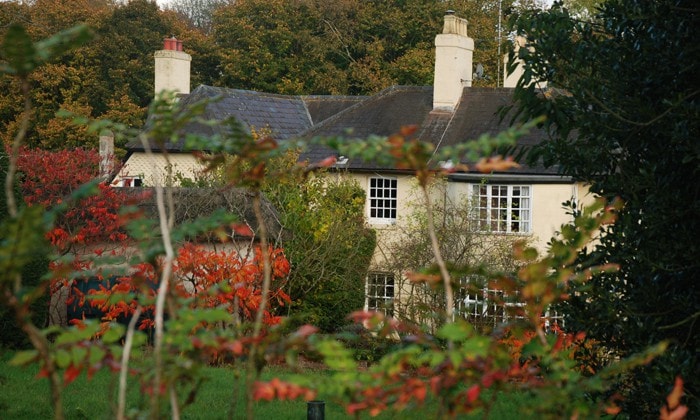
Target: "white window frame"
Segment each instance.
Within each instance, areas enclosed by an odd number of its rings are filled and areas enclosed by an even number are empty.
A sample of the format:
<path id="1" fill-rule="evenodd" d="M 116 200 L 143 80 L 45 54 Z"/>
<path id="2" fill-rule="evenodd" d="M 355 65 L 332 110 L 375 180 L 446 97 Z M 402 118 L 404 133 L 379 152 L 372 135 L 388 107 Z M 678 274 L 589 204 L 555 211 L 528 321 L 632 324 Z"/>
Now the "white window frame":
<path id="1" fill-rule="evenodd" d="M 475 207 L 475 217 L 480 231 L 492 233 L 521 234 L 532 234 L 532 185 L 506 184 L 473 184 L 472 193 L 472 201 Z"/>
<path id="2" fill-rule="evenodd" d="M 143 178 L 139 176 L 124 176 L 123 178 L 122 176 L 116 186 L 119 187 L 124 187 L 128 188 L 133 187 L 142 187 L 143 185 Z"/>
<path id="3" fill-rule="evenodd" d="M 475 290 L 467 290 L 469 284 L 473 279 L 467 278 L 460 278 L 460 286 L 455 293 L 454 317 L 469 320 L 480 320 L 485 324 L 489 324 L 495 327 L 515 319 L 524 319 L 524 314 L 518 314 L 515 308 L 524 308 L 525 304 L 517 298 L 517 291 L 513 296 L 509 296 L 505 291 L 491 288 L 486 285 Z M 548 334 L 554 324 L 564 328 L 565 324 L 564 315 L 548 307 L 541 315 L 545 329 Z M 480 283 L 484 283 L 483 278 Z"/>
<path id="4" fill-rule="evenodd" d="M 365 310 L 381 312 L 388 316 L 393 316 L 394 308 L 394 300 L 396 296 L 396 278 L 393 272 L 377 272 L 368 272 L 367 279 L 365 285 Z"/>
<path id="5" fill-rule="evenodd" d="M 394 177 L 381 177 L 370 177 L 368 181 L 368 192 L 367 197 L 368 218 L 370 223 L 379 224 L 392 224 L 396 223 L 398 208 L 398 179 Z"/>

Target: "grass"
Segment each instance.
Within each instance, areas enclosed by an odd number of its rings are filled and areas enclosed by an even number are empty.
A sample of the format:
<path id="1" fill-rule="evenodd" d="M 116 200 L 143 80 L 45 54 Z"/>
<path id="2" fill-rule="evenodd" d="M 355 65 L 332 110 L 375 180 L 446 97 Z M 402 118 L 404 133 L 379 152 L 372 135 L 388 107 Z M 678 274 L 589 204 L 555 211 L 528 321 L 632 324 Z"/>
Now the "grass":
<path id="1" fill-rule="evenodd" d="M 47 419 L 53 416 L 47 379 L 35 379 L 38 370 L 36 366 L 26 368 L 7 365 L 12 353 L 6 352 L 0 354 L 0 419 Z M 67 419 L 109 419 L 114 417 L 117 389 L 117 375 L 101 370 L 89 381 L 84 373 L 64 390 L 64 411 Z M 231 368 L 204 368 L 208 379 L 201 387 L 194 403 L 183 410 L 182 419 L 228 419 L 235 381 Z M 255 407 L 255 418 L 274 420 L 281 419 L 306 419 L 307 406 L 305 401 L 274 401 L 270 402 L 256 402 Z M 489 419 L 525 419 L 520 410 L 523 400 L 521 395 L 500 395 L 490 414 Z M 389 412 L 382 413 L 377 419 L 431 419 L 436 417 L 436 404 L 429 402 L 425 405 L 397 413 Z M 147 397 L 142 394 L 135 378 L 131 377 L 129 381 L 128 408 L 135 409 L 146 402 Z M 325 417 L 330 420 L 351 418 L 340 405 L 325 401 Z M 244 393 L 242 374 L 237 383 L 240 400 L 235 411 L 235 418 L 245 418 L 245 409 L 242 397 Z M 277 376 L 283 379 L 291 373 L 281 369 L 266 369 L 263 373 L 263 380 Z M 306 375 L 318 376 L 325 375 L 323 371 L 308 371 Z M 479 414 L 463 418 L 482 418 Z M 370 417 L 364 414 L 363 419 Z"/>

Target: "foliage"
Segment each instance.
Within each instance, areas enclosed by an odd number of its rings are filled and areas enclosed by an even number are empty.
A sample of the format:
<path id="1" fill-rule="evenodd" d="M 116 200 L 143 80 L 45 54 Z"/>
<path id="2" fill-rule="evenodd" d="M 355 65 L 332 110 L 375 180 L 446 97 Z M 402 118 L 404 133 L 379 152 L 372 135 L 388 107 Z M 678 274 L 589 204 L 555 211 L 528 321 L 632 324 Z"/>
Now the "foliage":
<path id="1" fill-rule="evenodd" d="M 186 19 L 188 24 L 206 33 L 207 33 L 211 30 L 212 16 L 216 9 L 227 3 L 222 0 L 176 0 L 169 3 L 166 7 L 173 10 Z"/>
<path id="2" fill-rule="evenodd" d="M 530 161 L 542 160 L 546 165 L 559 165 L 563 173 L 589 183 L 593 192 L 607 198 L 619 196 L 626 202 L 617 224 L 608 226 L 599 243 L 580 256 L 583 264 L 617 263 L 621 271 L 599 276 L 578 289 L 566 306 L 572 327 L 583 330 L 623 357 L 661 340 L 671 340 L 669 350 L 658 360 L 622 377 L 623 407 L 634 417 L 648 417 L 658 410 L 655 402 L 665 394 L 665 387 L 677 375 L 684 375 L 691 409 L 700 410 L 698 371 L 700 292 L 697 282 L 700 248 L 693 232 L 698 232 L 698 184 L 687 180 L 696 179 L 700 168 L 696 135 L 700 119 L 696 76 L 699 59 L 694 28 L 699 10 L 694 2 L 679 0 L 658 1 L 612 0 L 602 3 L 599 12 L 588 21 L 578 19 L 559 3 L 546 12 L 523 15 L 514 22 L 517 30 L 527 37 L 534 49 L 520 48 L 520 57 L 525 61 L 525 72 L 515 92 L 522 118 L 546 115 L 544 126 L 552 138 L 527 153 Z M 536 79 L 547 80 L 552 88 L 540 94 L 530 82 Z"/>
<path id="3" fill-rule="evenodd" d="M 282 241 L 285 251 L 293 266 L 288 285 L 288 290 L 293 302 L 286 315 L 295 317 L 296 322 L 312 324 L 327 332 L 333 332 L 346 323 L 349 314 L 361 308 L 364 303 L 364 284 L 370 260 L 375 249 L 375 233 L 366 226 L 364 219 L 364 193 L 357 183 L 342 173 L 335 174 L 328 173 L 317 176 L 296 175 L 269 179 L 264 189 L 266 195 L 280 212 L 280 220 L 287 232 Z M 280 158 L 274 170 L 294 172 L 299 153 L 291 152 Z"/>
<path id="4" fill-rule="evenodd" d="M 288 334 L 266 325 L 274 322 L 271 300 L 285 301 L 284 293 L 276 293 L 278 280 L 286 275 L 289 265 L 279 251 L 271 248 L 260 197 L 268 179 L 307 173 L 309 169 L 333 164 L 332 158 L 315 165 L 280 169 L 272 163 L 287 151 L 271 137 L 254 138 L 229 121 L 229 129 L 205 140 L 189 134 L 188 143 L 207 142 L 209 154 L 199 156 L 210 170 L 219 170 L 226 186 L 248 187 L 258 226 L 255 234 L 260 250 L 252 262 L 230 254 L 212 253 L 190 246 L 178 249 L 178 239 L 211 233 L 227 239 L 227 230 L 242 230 L 231 215 L 218 213 L 180 226 L 175 225 L 173 196 L 161 185 L 154 186 L 158 218 L 129 224 L 129 233 L 139 248 L 135 259 L 129 261 L 131 282 L 119 282 L 113 294 L 95 299 L 110 299 L 108 308 L 133 314 L 127 325 L 88 323 L 69 328 L 52 327 L 40 330 L 29 320 L 29 306 L 43 290 L 26 288 L 21 271 L 45 247 L 47 234 L 70 208 L 66 203 L 78 202 L 96 190 L 93 182 L 74 190 L 67 200 L 47 210 L 41 206 L 19 207 L 13 199 L 14 177 L 31 110 L 28 80 L 34 65 L 79 43 L 87 31 L 80 28 L 34 44 L 22 28 L 14 28 L 3 48 L 9 63 L 2 69 L 19 79 L 24 99 L 23 117 L 11 149 L 5 187 L 9 215 L 0 226 L 0 300 L 12 310 L 35 349 L 15 355 L 14 363 L 40 362 L 40 376 L 49 377 L 55 418 L 63 418 L 62 389 L 84 370 L 89 374 L 104 367 L 120 372 L 116 418 L 125 419 L 130 360 L 146 340 L 136 327 L 142 313 L 153 306 L 154 344 L 138 374 L 144 399 L 137 416 L 180 418 L 181 409 L 193 401 L 204 379 L 203 368 L 214 357 L 245 365 L 246 415 L 252 419 L 254 399 L 315 398 L 317 386 L 345 404 L 347 412 L 375 414 L 390 408 L 399 410 L 422 404 L 429 392 L 439 401 L 438 415 L 451 416 L 491 404 L 487 390 L 513 390 L 525 385 L 533 395 L 532 408 L 546 417 L 582 417 L 619 412 L 611 399 L 588 400 L 609 390 L 613 381 L 636 366 L 647 364 L 669 345 L 662 342 L 593 374 L 576 369 L 575 352 L 584 335 L 547 335 L 540 315 L 548 305 L 567 299 L 576 285 L 617 269 L 613 263 L 581 268 L 575 257 L 604 223 L 610 223 L 623 212 L 621 202 L 584 209 L 571 225 L 565 225 L 545 256 L 523 245 L 515 248 L 515 257 L 523 263 L 516 276 L 498 275 L 491 280 L 496 289 L 519 290 L 523 306 L 514 308 L 514 315 L 522 320 L 489 336 L 477 334 L 467 322 L 454 320 L 454 280 L 458 275 L 441 251 L 428 187 L 434 177 L 450 172 L 434 162 L 479 161 L 474 167 L 486 172 L 517 166 L 512 160 L 495 157 L 479 160 L 477 155 L 490 155 L 498 146 L 509 145 L 529 127 L 515 127 L 495 137 L 485 136 L 475 141 L 435 151 L 432 145 L 414 139 L 415 128 L 406 128 L 388 138 L 373 137 L 364 142 L 346 142 L 336 137 L 323 142 L 350 157 L 364 156 L 414 173 L 425 200 L 428 235 L 436 264 L 409 275 L 412 281 L 429 284 L 445 294 L 444 312 L 434 319 L 438 328 L 434 336 L 377 314 L 359 312 L 352 316 L 380 337 L 401 337 L 404 341 L 367 370 L 359 370 L 352 352 L 333 339 L 317 336 L 318 329 L 307 324 Z M 302 351 L 314 351 L 322 357 L 330 371 L 329 380 L 310 384 L 308 379 L 258 381 L 263 364 L 283 358 L 292 364 Z M 183 124 L 196 117 L 203 104 L 182 113 L 167 94 L 151 105 L 153 122 L 139 136 L 146 150 L 174 137 Z M 682 383 L 678 380 L 661 413 L 665 417 L 683 417 L 686 409 L 681 399 Z M 192 288 L 179 287 L 178 275 L 186 277 Z M 153 278 L 158 289 L 148 293 L 147 278 Z M 251 322 L 238 322 L 237 315 L 250 316 Z M 238 398 L 234 393 L 230 410 L 234 414 Z M 188 296 L 178 296 L 178 288 Z"/>
<path id="5" fill-rule="evenodd" d="M 514 273 L 520 265 L 512 253 L 514 242 L 525 240 L 521 237 L 501 235 L 484 235 L 475 219 L 473 212 L 474 205 L 464 196 L 458 203 L 447 191 L 447 180 L 436 178 L 427 188 L 433 200 L 432 216 L 435 220 L 435 234 L 438 240 L 440 252 L 451 265 L 451 269 L 461 277 L 454 282 L 454 288 L 462 299 L 468 293 L 474 294 L 483 293 L 483 282 L 482 274 L 492 272 Z M 386 268 L 395 273 L 416 272 L 435 263 L 435 257 L 431 248 L 431 240 L 428 228 L 427 211 L 422 199 L 414 194 L 413 200 L 408 202 L 406 214 L 397 225 L 396 233 L 380 242 L 379 247 L 387 257 Z M 408 296 L 394 303 L 394 316 L 407 322 L 412 322 L 418 325 L 430 325 L 433 314 L 445 311 L 443 292 L 411 281 L 405 278 L 399 278 L 396 287 Z M 487 328 L 488 322 L 484 319 L 470 319 L 471 323 L 478 328 L 477 323 L 482 322 L 481 328 Z M 472 280 L 466 284 L 462 279 Z"/>
<path id="6" fill-rule="evenodd" d="M 312 384 L 331 395 L 333 400 L 344 405 L 348 414 L 355 415 L 365 412 L 373 416 L 388 410 L 400 412 L 422 406 L 429 397 L 439 400 L 437 417 L 450 417 L 479 410 L 487 416 L 498 392 L 525 392 L 532 396 L 521 410 L 524 414 L 541 418 L 597 418 L 606 413 L 614 415 L 620 412 L 615 398 L 590 398 L 608 389 L 622 372 L 647 363 L 666 349 L 668 343 L 661 343 L 616 364 L 592 373 L 579 369 L 573 356 L 585 343 L 585 333 L 569 334 L 557 328 L 555 334 L 546 335 L 540 314 L 543 306 L 566 298 L 573 285 L 586 282 L 597 273 L 612 270 L 616 267 L 599 267 L 577 271 L 576 250 L 581 249 L 596 232 L 600 225 L 613 222 L 621 206 L 603 208 L 603 202 L 599 201 L 571 224 L 563 227 L 562 237 L 555 240 L 547 254 L 540 260 L 535 249 L 523 247 L 515 254 L 525 264 L 515 277 L 500 276 L 491 280 L 495 287 L 508 290 L 521 281 L 524 307 L 514 313 L 524 320 L 487 335 L 478 334 L 472 326 L 463 320 L 442 324 L 435 335 L 429 335 L 414 327 L 376 313 L 358 312 L 352 317 L 379 337 L 401 337 L 395 348 L 366 370 L 359 369 L 353 353 L 346 350 L 336 341 L 311 335 L 308 348 L 320 353 L 332 372 L 326 381 Z M 675 390 L 669 407 L 680 407 Z M 682 417 L 687 407 L 681 407 L 677 413 Z"/>
<path id="7" fill-rule="evenodd" d="M 51 62 L 34 70 L 29 77 L 35 88 L 30 92 L 35 111 L 27 136 L 27 143 L 31 146 L 52 149 L 83 147 L 87 148 L 96 147 L 96 138 L 82 126 L 76 126 L 56 112 L 61 109 L 88 117 L 107 117 L 136 129 L 144 124 L 146 106 L 153 98 L 153 52 L 162 45 L 162 39 L 170 32 L 156 5 L 152 2 L 138 1 L 117 5 L 110 2 L 80 2 L 38 1 L 20 7 L 21 13 L 14 11 L 17 7 L 13 2 L 0 3 L 0 16 L 3 22 L 2 34 L 13 24 L 26 24 L 32 41 L 41 39 L 57 31 L 81 23 L 90 24 L 97 36 L 84 46 L 54 55 Z M 14 132 L 21 119 L 20 92 L 18 79 L 5 76 L 0 78 L 3 94 L 0 98 L 0 124 L 5 144 L 9 142 L 8 133 Z M 118 143 L 116 147 L 123 147 L 125 143 Z"/>
<path id="8" fill-rule="evenodd" d="M 199 245 L 187 243 L 178 250 L 174 275 L 176 279 L 175 293 L 185 301 L 190 309 L 224 309 L 233 314 L 228 323 L 237 324 L 247 321 L 251 321 L 261 302 L 262 264 L 261 250 L 256 247 L 254 256 L 240 255 L 235 251 L 210 251 Z M 87 304 L 97 309 L 104 315 L 99 319 L 106 331 L 111 321 L 131 319 L 138 305 L 137 300 L 129 301 L 128 296 L 143 293 L 152 299 L 157 288 L 156 268 L 148 264 L 139 264 L 133 274 L 114 278 L 114 281 L 99 289 L 91 290 L 86 295 L 74 286 L 73 299 L 79 300 L 78 305 L 83 306 Z M 274 315 L 273 310 L 289 302 L 289 297 L 281 290 L 289 271 L 289 265 L 281 250 L 268 250 L 272 256 L 274 289 L 268 296 L 270 310 L 265 311 L 264 322 L 268 325 L 278 324 L 282 318 Z M 142 331 L 153 327 L 153 318 L 143 318 L 137 327 Z M 153 312 L 153 304 L 141 304 L 144 312 Z M 75 283 L 88 279 L 76 279 Z"/>
<path id="9" fill-rule="evenodd" d="M 27 337 L 18 325 L 14 315 L 10 309 L 4 307 L 0 309 L 0 337 L 2 337 L 3 347 L 16 349 L 27 348 L 30 344 Z M 49 262 L 45 254 L 41 253 L 36 255 L 23 269 L 21 275 L 25 280 L 28 289 L 36 289 L 42 287 L 42 276 L 46 274 Z M 33 323 L 42 327 L 46 325 L 48 318 L 48 311 L 49 307 L 48 294 L 45 293 L 41 296 L 36 298 L 30 305 L 30 315 Z M 4 148 L 0 148 L 0 179 L 6 179 L 8 158 Z M 4 194 L 0 200 L 0 221 L 5 221 L 8 216 L 8 213 Z"/>
<path id="10" fill-rule="evenodd" d="M 444 11 L 451 9 L 470 19 L 470 33 L 475 39 L 475 62 L 482 62 L 491 79 L 478 82 L 491 85 L 495 84 L 498 65 L 497 42 L 498 1 L 476 3 L 471 1 L 432 2 L 414 1 L 368 2 L 349 0 L 330 3 L 313 1 L 303 2 L 246 0 L 220 7 L 213 17 L 213 38 L 222 49 L 223 85 L 290 94 L 365 94 L 374 93 L 393 84 L 432 85 L 433 43 L 435 34 L 440 32 Z"/>
<path id="11" fill-rule="evenodd" d="M 106 118 L 134 129 L 143 127 L 148 104 L 153 98 L 153 52 L 162 47 L 162 39 L 173 35 L 184 41 L 185 49 L 192 57 L 192 86 L 203 84 L 290 94 L 369 94 L 393 85 L 431 85 L 433 75 L 434 37 L 440 30 L 444 13 L 448 8 L 469 19 L 469 34 L 475 41 L 474 63 L 482 63 L 488 78 L 475 81 L 475 85 L 493 86 L 500 78 L 501 61 L 498 55 L 498 13 L 529 6 L 528 2 L 454 0 L 443 2 L 406 1 L 372 2 L 349 0 L 334 2 L 276 0 L 272 2 L 253 0 L 230 2 L 184 0 L 170 4 L 168 10 L 159 10 L 155 3 L 144 0 L 124 2 L 43 0 L 30 2 L 0 2 L 0 34 L 4 35 L 12 23 L 25 24 L 33 42 L 80 23 L 88 24 L 97 35 L 90 43 L 61 54 L 31 74 L 31 98 L 35 111 L 28 130 L 27 142 L 29 146 L 55 150 L 66 147 L 96 147 L 96 139 L 82 126 L 76 126 L 56 112 L 62 109 L 91 118 Z M 16 79 L 4 76 L 0 80 L 0 139 L 9 144 L 8 133 L 14 132 L 21 120 L 21 90 Z M 126 140 L 117 138 L 117 154 L 123 154 Z"/>
<path id="12" fill-rule="evenodd" d="M 37 149 L 22 148 L 18 157 L 18 165 L 21 194 L 27 206 L 41 206 L 50 210 L 59 205 L 65 206 L 54 227 L 47 235 L 51 243 L 60 254 L 71 252 L 80 254 L 82 250 L 91 245 L 119 244 L 127 238 L 123 225 L 125 220 L 121 214 L 123 208 L 143 198 L 143 194 L 127 195 L 105 183 L 94 184 L 95 193 L 74 202 L 65 200 L 73 193 L 100 176 L 99 170 L 100 156 L 96 151 L 79 149 L 71 150 L 66 149 L 54 152 Z"/>

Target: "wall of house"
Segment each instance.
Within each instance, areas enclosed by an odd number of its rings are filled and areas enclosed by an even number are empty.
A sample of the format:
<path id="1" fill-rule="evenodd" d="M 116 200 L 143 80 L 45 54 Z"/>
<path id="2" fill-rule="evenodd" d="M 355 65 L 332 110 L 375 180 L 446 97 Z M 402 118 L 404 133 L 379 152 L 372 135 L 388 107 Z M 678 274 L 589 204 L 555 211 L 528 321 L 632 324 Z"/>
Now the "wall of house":
<path id="1" fill-rule="evenodd" d="M 494 234 L 479 243 L 485 248 L 491 248 L 490 252 L 507 249 L 509 240 L 521 238 L 526 239 L 542 253 L 546 251 L 547 243 L 560 229 L 561 225 L 572 221 L 572 217 L 561 204 L 574 198 L 579 205 L 590 203 L 593 199 L 586 186 L 579 183 L 532 183 L 522 182 L 517 185 L 530 185 L 531 215 L 531 228 L 529 233 Z M 423 207 L 423 197 L 413 176 L 401 175 L 396 177 L 398 201 L 396 222 L 392 224 L 382 223 L 374 223 L 368 218 L 369 223 L 377 232 L 378 245 L 372 263 L 371 270 L 380 272 L 387 271 L 392 244 L 397 240 L 406 223 L 406 215 L 418 206 Z M 458 182 L 448 182 L 444 188 L 433 191 L 431 198 L 434 202 L 447 201 L 468 205 L 474 183 Z M 398 295 L 394 305 L 396 311 L 410 310 L 412 306 L 407 302 L 421 292 L 410 282 L 400 275 L 404 273 L 395 273 L 395 293 Z M 345 174 L 357 181 L 368 195 L 370 178 L 379 176 L 392 177 L 379 174 Z M 366 201 L 365 215 L 369 214 L 369 200 Z"/>
<path id="2" fill-rule="evenodd" d="M 514 236 L 522 236 L 530 239 L 535 247 L 543 253 L 546 249 L 546 244 L 560 228 L 562 224 L 570 222 L 572 218 L 563 207 L 563 203 L 574 198 L 579 204 L 590 203 L 593 199 L 586 186 L 580 183 L 560 183 L 534 184 L 522 182 L 518 185 L 529 185 L 531 189 L 531 232 L 526 234 L 508 234 Z M 379 223 L 369 223 L 385 240 L 391 237 L 393 232 L 400 228 L 405 215 L 416 206 L 422 206 L 423 200 L 415 180 L 412 176 L 406 175 L 394 176 L 398 181 L 398 203 L 397 210 L 398 216 L 395 224 Z M 438 201 L 447 199 L 455 203 L 460 203 L 469 198 L 473 184 L 460 182 L 449 182 L 447 190 L 434 193 L 432 199 Z M 353 177 L 368 195 L 370 178 L 379 176 L 388 177 L 392 176 L 376 174 L 349 174 L 345 176 Z M 381 266 L 382 257 L 377 255 L 374 262 Z M 366 204 L 365 215 L 369 213 L 369 199 Z M 446 193 L 446 197 L 441 196 Z"/>
<path id="3" fill-rule="evenodd" d="M 142 152 L 135 152 L 129 157 L 127 161 L 119 172 L 113 183 L 115 185 L 121 185 L 120 183 L 124 178 L 137 177 L 143 181 L 143 186 L 166 185 L 170 185 L 166 181 L 167 177 L 167 173 L 165 169 L 167 165 L 165 158 L 162 154 L 156 153 L 151 157 Z M 204 168 L 196 159 L 193 155 L 186 153 L 179 153 L 177 154 L 169 154 L 168 157 L 172 170 L 172 175 L 179 174 L 186 178 L 195 179 L 201 172 Z M 173 186 L 180 185 L 174 181 Z"/>

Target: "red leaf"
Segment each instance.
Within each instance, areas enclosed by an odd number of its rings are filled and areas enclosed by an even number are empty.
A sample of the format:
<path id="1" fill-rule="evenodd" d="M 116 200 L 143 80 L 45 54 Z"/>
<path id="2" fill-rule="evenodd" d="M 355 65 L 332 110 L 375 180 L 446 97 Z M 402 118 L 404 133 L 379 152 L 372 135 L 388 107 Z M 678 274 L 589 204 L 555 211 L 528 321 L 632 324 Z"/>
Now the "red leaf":
<path id="1" fill-rule="evenodd" d="M 329 167 L 335 164 L 337 160 L 336 156 L 332 156 L 324 159 L 316 163 L 314 166 L 323 168 L 324 167 Z"/>
<path id="2" fill-rule="evenodd" d="M 79 375 L 81 371 L 81 368 L 76 366 L 72 363 L 66 370 L 64 373 L 64 381 L 66 385 L 67 385 L 74 381 Z"/>
<path id="3" fill-rule="evenodd" d="M 480 386 L 475 384 L 470 387 L 467 391 L 466 396 L 467 394 L 467 399 L 469 403 L 474 403 L 472 402 L 476 401 L 479 396 L 480 392 Z"/>
<path id="4" fill-rule="evenodd" d="M 48 370 L 44 367 L 42 367 L 36 376 L 37 379 L 46 378 L 48 378 L 49 374 Z"/>
<path id="5" fill-rule="evenodd" d="M 251 228 L 247 225 L 245 224 L 237 223 L 232 225 L 232 228 L 235 234 L 242 236 L 249 237 L 253 237 L 254 233 Z"/>

